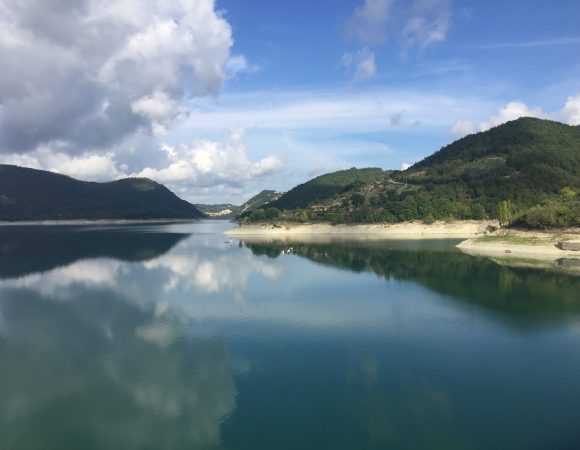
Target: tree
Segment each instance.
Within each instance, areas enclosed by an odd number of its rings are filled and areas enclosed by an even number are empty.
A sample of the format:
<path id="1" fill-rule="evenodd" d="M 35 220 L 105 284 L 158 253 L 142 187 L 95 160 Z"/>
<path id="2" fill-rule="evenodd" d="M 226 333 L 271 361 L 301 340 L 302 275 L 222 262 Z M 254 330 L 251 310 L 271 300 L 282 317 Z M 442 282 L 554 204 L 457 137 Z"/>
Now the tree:
<path id="1" fill-rule="evenodd" d="M 512 205 L 510 200 L 502 200 L 498 205 L 498 209 L 497 213 L 499 222 L 502 227 L 510 224 L 513 218 L 513 212 Z"/>
<path id="2" fill-rule="evenodd" d="M 280 214 L 280 210 L 276 208 L 269 208 L 265 210 L 265 218 L 269 220 L 272 220 L 278 218 Z"/>
<path id="3" fill-rule="evenodd" d="M 486 212 L 484 207 L 479 203 L 473 203 L 471 206 L 471 218 L 477 220 L 482 220 L 486 218 Z"/>
<path id="4" fill-rule="evenodd" d="M 365 197 L 361 194 L 360 193 L 356 193 L 351 196 L 351 201 L 354 207 L 359 207 L 363 205 L 365 201 Z"/>
<path id="5" fill-rule="evenodd" d="M 259 209 L 252 212 L 249 217 L 251 221 L 261 221 L 265 219 L 266 218 L 266 214 L 264 210 L 263 209 Z"/>

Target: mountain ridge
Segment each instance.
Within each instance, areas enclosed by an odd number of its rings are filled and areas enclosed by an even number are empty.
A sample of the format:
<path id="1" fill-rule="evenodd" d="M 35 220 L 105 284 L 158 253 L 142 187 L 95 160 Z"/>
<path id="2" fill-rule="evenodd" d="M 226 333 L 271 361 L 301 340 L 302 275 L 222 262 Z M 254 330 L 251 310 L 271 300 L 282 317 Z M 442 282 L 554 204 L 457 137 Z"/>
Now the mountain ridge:
<path id="1" fill-rule="evenodd" d="M 63 174 L 11 165 L 0 165 L 0 220 L 9 221 L 52 220 L 97 220 L 116 219 L 129 220 L 152 219 L 197 219 L 206 216 L 188 202 L 180 198 L 163 185 L 147 178 L 128 178 L 102 183 L 79 180 Z"/>

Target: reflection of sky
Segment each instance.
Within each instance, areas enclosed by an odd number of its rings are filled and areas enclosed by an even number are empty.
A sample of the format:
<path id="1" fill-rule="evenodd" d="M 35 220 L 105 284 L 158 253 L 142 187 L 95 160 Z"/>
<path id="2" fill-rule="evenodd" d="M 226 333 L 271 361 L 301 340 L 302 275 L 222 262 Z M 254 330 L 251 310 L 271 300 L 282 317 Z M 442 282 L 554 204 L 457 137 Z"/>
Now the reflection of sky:
<path id="1" fill-rule="evenodd" d="M 236 393 L 226 348 L 222 339 L 213 334 L 201 333 L 172 307 L 164 297 L 164 288 L 175 276 L 171 270 L 163 267 L 151 269 L 140 263 L 130 263 L 108 258 L 83 259 L 48 271 L 0 281 L 0 430 L 0 447 L 13 450 L 28 448 L 57 448 L 119 448 L 130 449 L 153 448 L 205 448 L 219 444 L 221 422 L 234 411 Z"/>

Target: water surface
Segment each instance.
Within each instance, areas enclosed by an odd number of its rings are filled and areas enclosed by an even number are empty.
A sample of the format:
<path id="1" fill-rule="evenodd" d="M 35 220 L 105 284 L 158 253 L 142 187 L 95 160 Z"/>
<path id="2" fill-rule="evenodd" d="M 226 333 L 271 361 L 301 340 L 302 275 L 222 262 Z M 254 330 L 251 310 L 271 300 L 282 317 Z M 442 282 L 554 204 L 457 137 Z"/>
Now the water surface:
<path id="1" fill-rule="evenodd" d="M 501 266 L 489 259 L 467 256 L 454 250 L 455 241 L 390 242 L 260 243 L 227 241 L 221 233 L 232 225 L 220 221 L 188 224 L 63 227 L 6 227 L 0 229 L 0 449 L 229 449 L 567 449 L 580 448 L 580 279 L 566 274 Z"/>

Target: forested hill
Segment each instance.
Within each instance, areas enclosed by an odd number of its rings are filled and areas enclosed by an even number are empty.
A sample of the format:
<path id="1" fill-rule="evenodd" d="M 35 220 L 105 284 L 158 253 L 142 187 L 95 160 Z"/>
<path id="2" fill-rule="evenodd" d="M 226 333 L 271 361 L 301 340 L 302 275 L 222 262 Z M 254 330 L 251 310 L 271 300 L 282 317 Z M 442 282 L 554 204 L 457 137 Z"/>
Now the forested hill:
<path id="1" fill-rule="evenodd" d="M 571 126 L 552 121 L 530 118 L 521 118 L 486 131 L 465 137 L 443 148 L 405 171 L 385 171 L 375 168 L 346 170 L 320 176 L 294 188 L 267 207 L 275 211 L 254 212 L 248 221 L 281 216 L 285 220 L 302 221 L 322 221 L 336 223 L 391 222 L 418 220 L 429 222 L 435 220 L 500 218 L 503 223 L 518 223 L 532 227 L 580 226 L 580 126 Z"/>
<path id="2" fill-rule="evenodd" d="M 375 182 L 387 179 L 392 172 L 383 170 L 379 168 L 367 168 L 361 169 L 351 168 L 351 169 L 339 171 L 319 176 L 303 184 L 297 186 L 286 193 L 268 206 L 283 209 L 292 209 L 308 207 L 313 202 L 319 202 L 334 198 L 338 198 L 341 194 L 358 189 Z"/>
<path id="3" fill-rule="evenodd" d="M 164 186 L 146 178 L 128 178 L 106 183 L 87 182 L 51 172 L 0 164 L 0 220 L 9 221 L 38 220 L 122 219 L 184 219 L 204 217 L 203 213 L 186 201 L 181 199 Z"/>
<path id="4" fill-rule="evenodd" d="M 429 186 L 449 184 L 462 187 L 470 197 L 480 198 L 484 204 L 492 204 L 500 200 L 507 199 L 522 206 L 530 206 L 546 195 L 558 194 L 564 187 L 580 188 L 580 126 L 571 126 L 552 121 L 530 118 L 522 118 L 499 126 L 488 131 L 470 135 L 447 146 L 413 166 L 397 178 L 402 179 L 406 178 L 418 184 Z"/>

